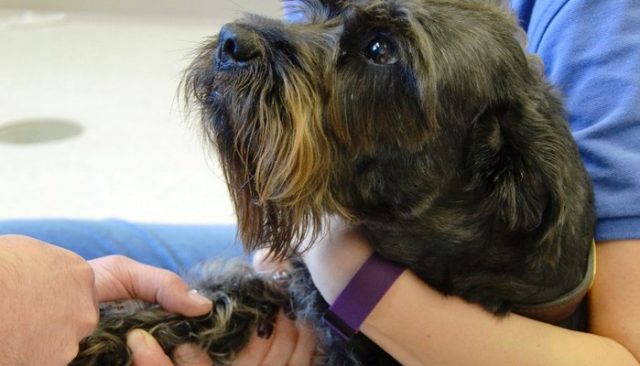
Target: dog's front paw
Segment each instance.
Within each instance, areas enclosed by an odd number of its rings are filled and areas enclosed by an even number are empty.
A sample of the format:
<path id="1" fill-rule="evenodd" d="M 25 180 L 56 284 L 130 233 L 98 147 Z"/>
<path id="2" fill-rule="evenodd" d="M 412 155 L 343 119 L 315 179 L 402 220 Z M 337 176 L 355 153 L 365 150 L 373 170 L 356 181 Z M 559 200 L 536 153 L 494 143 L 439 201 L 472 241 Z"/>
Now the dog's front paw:
<path id="1" fill-rule="evenodd" d="M 191 286 L 213 301 L 212 311 L 204 316 L 191 318 L 165 312 L 159 306 L 131 300 L 101 305 L 101 320 L 97 330 L 81 342 L 79 353 L 69 366 L 109 366 L 130 365 L 132 361 L 131 351 L 126 344 L 126 334 L 133 329 L 143 329 L 153 335 L 166 353 L 170 356 L 177 346 L 188 343 L 195 344 L 207 352 L 217 365 L 226 365 L 231 363 L 248 343 L 254 333 L 272 326 L 278 313 L 289 301 L 287 289 L 272 279 L 256 273 L 249 264 L 239 261 L 224 263 L 220 261 L 212 261 L 193 268 L 187 276 Z"/>

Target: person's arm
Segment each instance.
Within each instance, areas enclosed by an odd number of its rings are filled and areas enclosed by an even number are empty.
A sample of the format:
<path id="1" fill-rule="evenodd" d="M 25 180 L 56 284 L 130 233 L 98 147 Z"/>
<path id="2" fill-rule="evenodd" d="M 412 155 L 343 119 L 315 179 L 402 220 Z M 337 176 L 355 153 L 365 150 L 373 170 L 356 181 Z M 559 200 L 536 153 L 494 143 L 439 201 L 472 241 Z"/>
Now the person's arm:
<path id="1" fill-rule="evenodd" d="M 640 240 L 621 240 L 619 241 L 605 241 L 599 242 L 598 249 L 596 280 L 590 294 L 589 300 L 590 312 L 590 331 L 617 341 L 631 352 L 640 361 Z"/>
<path id="2" fill-rule="evenodd" d="M 639 331 L 640 325 L 640 295 L 638 277 L 627 277 L 627 281 L 621 280 L 607 289 L 603 287 L 603 281 L 599 279 L 594 290 L 601 296 L 607 297 L 619 291 L 620 282 L 626 282 L 622 286 L 630 289 L 635 286 L 635 290 L 609 308 L 596 300 L 590 308 L 591 318 L 601 325 L 606 323 L 605 329 L 594 329 L 594 334 L 571 331 L 515 315 L 500 319 L 473 305 L 455 297 L 443 297 L 425 285 L 410 272 L 406 272 L 376 307 L 362 327 L 362 331 L 380 346 L 398 357 L 403 364 L 412 365 L 434 364 L 443 365 L 555 365 L 583 365 L 605 366 L 640 365 L 634 355 L 640 355 Z M 622 273 L 619 268 L 613 271 L 623 276 L 630 276 L 632 272 Z M 609 312 L 626 314 L 615 318 Z M 601 270 L 611 272 L 611 268 L 599 266 Z M 464 352 L 460 352 L 460 345 L 464 345 Z"/>
<path id="3" fill-rule="evenodd" d="M 455 297 L 445 297 L 425 284 L 408 270 L 404 272 L 377 305 L 361 327 L 362 332 L 405 365 L 422 365 L 427 364 L 463 366 L 502 365 L 592 365 L 605 366 L 640 365 L 634 354 L 640 358 L 640 266 L 640 242 L 600 244 L 598 269 L 599 273 L 592 292 L 590 311 L 594 334 L 575 332 L 515 315 L 499 318 L 470 303 Z M 305 257 L 314 281 L 329 304 L 333 301 L 361 263 L 365 261 L 372 251 L 367 242 L 357 234 L 343 228 L 312 248 Z"/>
<path id="4" fill-rule="evenodd" d="M 71 252 L 27 237 L 17 236 L 0 236 L 0 356 L 0 366 L 41 365 L 63 366 L 68 364 L 78 351 L 78 344 L 81 339 L 91 333 L 98 321 L 98 311 L 94 288 L 94 274 L 91 268 L 82 258 Z"/>

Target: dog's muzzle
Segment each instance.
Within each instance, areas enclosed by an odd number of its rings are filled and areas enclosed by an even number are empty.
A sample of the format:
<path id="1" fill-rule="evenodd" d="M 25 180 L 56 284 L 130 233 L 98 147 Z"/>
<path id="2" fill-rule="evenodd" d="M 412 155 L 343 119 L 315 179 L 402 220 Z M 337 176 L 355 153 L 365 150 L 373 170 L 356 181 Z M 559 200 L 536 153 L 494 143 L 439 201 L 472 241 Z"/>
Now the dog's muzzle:
<path id="1" fill-rule="evenodd" d="M 217 64 L 218 69 L 226 69 L 245 65 L 250 62 L 262 57 L 261 42 L 258 34 L 254 31 L 240 24 L 226 24 L 221 30 L 218 37 Z"/>

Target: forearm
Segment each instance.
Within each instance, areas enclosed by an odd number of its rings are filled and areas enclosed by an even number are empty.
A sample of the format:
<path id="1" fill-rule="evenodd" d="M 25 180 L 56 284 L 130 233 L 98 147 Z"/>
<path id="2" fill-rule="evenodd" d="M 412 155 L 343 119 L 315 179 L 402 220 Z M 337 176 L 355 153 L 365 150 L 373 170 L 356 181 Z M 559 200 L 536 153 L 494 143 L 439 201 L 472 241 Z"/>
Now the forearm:
<path id="1" fill-rule="evenodd" d="M 12 277 L 16 275 L 15 266 L 18 259 L 14 253 L 15 250 L 12 244 L 13 244 L 12 237 L 7 235 L 0 235 L 0 295 L 4 295 L 8 290 L 9 286 L 9 282 Z"/>
<path id="2" fill-rule="evenodd" d="M 2 354 L 2 359 L 0 359 L 0 366 L 9 365 L 20 365 L 16 359 L 15 350 L 19 348 L 15 343 L 16 339 L 14 336 L 17 331 L 15 322 L 5 320 L 8 319 L 15 319 L 18 315 L 15 308 L 14 297 L 15 287 L 12 277 L 16 275 L 12 261 L 14 260 L 8 241 L 8 237 L 4 236 L 0 236 L 0 315 L 0 338 L 2 342 L 0 345 L 0 354 Z"/>
<path id="3" fill-rule="evenodd" d="M 629 351 L 617 342 L 596 335 L 571 331 L 515 315 L 499 318 L 474 305 L 455 297 L 445 297 L 428 287 L 409 271 L 405 271 L 368 317 L 361 329 L 366 335 L 405 365 L 454 365 L 458 366 L 507 365 L 582 365 L 607 366 L 640 365 Z"/>
<path id="4" fill-rule="evenodd" d="M 445 297 L 427 285 L 409 271 L 405 271 L 385 295 L 360 328 L 363 332 L 403 364 L 412 365 L 430 364 L 463 366 L 468 365 L 640 365 L 640 289 L 637 281 L 640 277 L 640 240 L 598 243 L 597 275 L 589 296 L 589 320 L 592 334 L 575 332 L 515 315 L 498 318 L 475 305 L 456 297 Z M 374 251 L 364 237 L 339 220 L 334 220 L 329 234 L 324 237 L 306 253 L 305 260 L 317 287 L 327 302 L 332 303 L 358 269 Z"/>

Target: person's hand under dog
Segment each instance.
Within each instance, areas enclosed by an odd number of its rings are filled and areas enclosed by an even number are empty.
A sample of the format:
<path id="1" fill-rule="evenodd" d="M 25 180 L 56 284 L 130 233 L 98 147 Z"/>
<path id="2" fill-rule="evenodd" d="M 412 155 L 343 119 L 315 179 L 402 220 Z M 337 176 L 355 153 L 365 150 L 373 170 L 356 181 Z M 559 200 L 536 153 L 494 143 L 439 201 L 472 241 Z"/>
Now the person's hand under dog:
<path id="1" fill-rule="evenodd" d="M 233 366 L 279 365 L 304 366 L 311 365 L 316 347 L 316 340 L 312 329 L 301 322 L 292 319 L 283 309 L 277 317 L 273 325 L 258 329 L 253 335 L 248 345 L 239 353 L 238 358 L 234 360 Z M 215 364 L 215 360 L 211 360 L 202 350 L 192 345 L 179 346 L 170 357 L 166 355 L 162 348 L 154 338 L 146 332 L 136 330 L 129 333 L 128 345 L 133 351 L 133 366 L 206 366 Z M 289 266 L 288 262 L 280 262 L 269 257 L 267 250 L 258 250 L 253 257 L 253 265 L 258 272 L 272 273 L 281 280 L 286 281 Z"/>
<path id="2" fill-rule="evenodd" d="M 171 358 L 167 355 L 162 348 L 150 334 L 143 330 L 137 329 L 130 332 L 127 336 L 127 346 L 132 350 L 132 366 L 212 366 L 213 362 L 208 355 L 196 346 L 189 344 L 179 346 L 173 353 Z"/>

